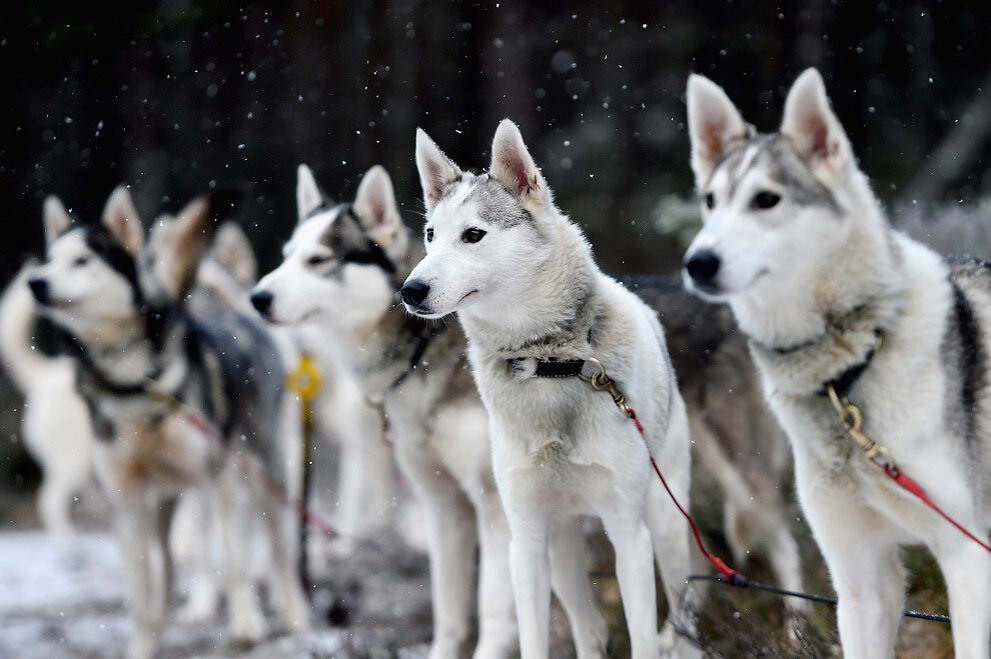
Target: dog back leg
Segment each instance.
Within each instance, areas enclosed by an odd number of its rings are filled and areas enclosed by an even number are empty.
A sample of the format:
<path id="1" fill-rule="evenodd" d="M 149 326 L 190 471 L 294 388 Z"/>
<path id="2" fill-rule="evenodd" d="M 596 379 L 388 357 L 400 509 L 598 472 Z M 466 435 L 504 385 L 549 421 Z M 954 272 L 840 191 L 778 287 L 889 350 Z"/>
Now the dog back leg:
<path id="1" fill-rule="evenodd" d="M 506 578 L 510 574 L 509 559 L 510 531 L 498 494 L 493 485 L 477 496 L 475 506 L 479 537 L 480 556 L 478 598 L 479 638 L 473 659 L 500 659 L 514 654 L 518 649 L 518 631 L 512 589 Z"/>
<path id="2" fill-rule="evenodd" d="M 476 537 L 474 512 L 470 503 L 455 479 L 423 443 L 416 441 L 401 441 L 396 443 L 396 457 L 419 500 L 425 517 L 431 588 L 431 600 L 434 625 L 432 646 L 429 655 L 430 659 L 442 659 L 446 657 L 464 656 L 468 633 L 474 563 L 474 552 Z"/>
<path id="3" fill-rule="evenodd" d="M 690 567 L 690 546 L 689 525 L 672 501 L 655 474 L 651 471 L 644 514 L 653 542 L 654 558 L 659 569 L 668 606 L 668 617 L 662 630 L 660 646 L 665 655 L 682 658 L 699 657 L 701 653 L 688 641 L 677 636 L 678 631 L 691 638 L 695 636 L 695 615 L 693 594 L 687 583 Z M 657 463 L 663 466 L 667 484 L 680 504 L 687 509 L 689 505 L 689 488 L 691 464 L 688 423 L 680 397 L 675 397 L 676 403 L 671 412 L 667 434 L 660 455 L 656 455 Z"/>
<path id="4" fill-rule="evenodd" d="M 246 476 L 232 463 L 227 463 L 221 469 L 218 480 L 211 489 L 211 497 L 215 512 L 214 517 L 220 527 L 224 558 L 224 576 L 231 636 L 236 640 L 254 642 L 267 635 L 268 627 L 261 609 L 248 568 L 246 554 L 250 549 L 251 534 L 247 532 L 245 516 L 240 508 L 247 504 L 248 493 L 242 481 Z"/>
<path id="5" fill-rule="evenodd" d="M 586 542 L 581 516 L 570 516 L 555 521 L 552 525 L 549 541 L 552 586 L 568 617 L 577 657 L 581 659 L 593 659 L 607 656 L 608 627 L 597 606 L 595 596 L 589 583 Z"/>
<path id="6" fill-rule="evenodd" d="M 952 623 L 955 655 L 956 659 L 977 659 L 991 656 L 991 585 L 991 554 L 948 527 L 932 546 L 946 582 Z M 975 522 L 969 528 L 978 528 Z"/>
<path id="7" fill-rule="evenodd" d="M 300 632 L 309 630 L 311 618 L 311 607 L 301 584 L 293 549 L 298 549 L 298 543 L 286 539 L 297 537 L 295 531 L 289 532 L 296 527 L 294 512 L 268 490 L 256 485 L 250 488 L 255 510 L 262 516 L 261 520 L 271 557 L 271 578 L 269 582 L 273 589 L 272 602 L 278 607 L 284 628 L 290 632 Z"/>

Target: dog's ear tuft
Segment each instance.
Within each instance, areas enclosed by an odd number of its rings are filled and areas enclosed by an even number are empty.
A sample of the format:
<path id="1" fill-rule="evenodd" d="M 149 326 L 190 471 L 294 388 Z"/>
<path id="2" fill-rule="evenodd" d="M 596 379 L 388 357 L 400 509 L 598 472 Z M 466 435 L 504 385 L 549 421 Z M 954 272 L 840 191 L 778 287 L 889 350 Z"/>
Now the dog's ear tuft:
<path id="1" fill-rule="evenodd" d="M 828 185 L 834 182 L 841 169 L 851 156 L 851 148 L 842 126 L 830 107 L 822 77 L 816 69 L 810 68 L 801 74 L 792 87 L 787 96 L 780 132 L 792 142 L 799 154 L 807 163 L 815 176 L 822 182 Z"/>
<path id="2" fill-rule="evenodd" d="M 417 167 L 424 195 L 425 206 L 428 211 L 434 207 L 439 199 L 445 187 L 459 178 L 462 174 L 461 170 L 444 154 L 423 129 L 417 127 L 415 155 Z"/>
<path id="3" fill-rule="evenodd" d="M 716 165 L 725 153 L 728 146 L 734 142 L 745 139 L 748 133 L 748 128 L 742 117 L 722 88 L 707 78 L 697 74 L 690 74 L 687 87 L 687 113 L 689 134 L 691 143 L 691 165 L 699 191 L 703 188 Z"/>
<path id="4" fill-rule="evenodd" d="M 45 199 L 43 207 L 43 222 L 46 244 L 51 245 L 55 240 L 69 229 L 72 223 L 70 215 L 58 197 L 54 195 L 50 195 Z"/>
<path id="5" fill-rule="evenodd" d="M 206 195 L 201 195 L 190 202 L 183 208 L 175 219 L 174 232 L 167 244 L 162 246 L 162 265 L 160 275 L 168 293 L 175 300 L 184 299 L 194 283 L 199 264 L 211 239 L 216 226 L 209 199 Z"/>
<path id="6" fill-rule="evenodd" d="M 518 127 L 510 119 L 503 119 L 497 128 L 492 144 L 492 159 L 489 170 L 491 176 L 502 183 L 526 206 L 536 205 L 548 200 L 549 191 L 526 146 Z"/>
<path id="7" fill-rule="evenodd" d="M 219 227 L 213 240 L 210 252 L 224 268 L 228 270 L 239 283 L 246 287 L 254 285 L 257 275 L 257 260 L 253 249 L 242 228 L 234 220 L 228 220 Z"/>
<path id="8" fill-rule="evenodd" d="M 401 220 L 397 206 L 392 182 L 386 170 L 380 165 L 375 165 L 363 177 L 357 191 L 353 207 L 362 225 L 373 241 L 384 247 L 391 243 L 401 225 Z"/>
<path id="9" fill-rule="evenodd" d="M 125 186 L 118 186 L 112 193 L 105 204 L 103 214 L 103 224 L 127 252 L 133 256 L 137 256 L 144 241 L 144 230 L 130 193 Z"/>
<path id="10" fill-rule="evenodd" d="M 326 205 L 326 199 L 315 179 L 313 172 L 306 164 L 299 164 L 297 171 L 297 186 L 296 191 L 298 215 L 298 221 L 301 222 L 306 219 L 316 210 L 322 206 Z"/>

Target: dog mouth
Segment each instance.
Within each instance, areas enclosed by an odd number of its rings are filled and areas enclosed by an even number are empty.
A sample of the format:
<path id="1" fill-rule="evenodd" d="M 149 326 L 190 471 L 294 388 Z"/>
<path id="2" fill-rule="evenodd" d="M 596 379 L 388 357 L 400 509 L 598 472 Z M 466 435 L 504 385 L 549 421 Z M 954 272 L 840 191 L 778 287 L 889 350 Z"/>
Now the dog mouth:
<path id="1" fill-rule="evenodd" d="M 692 278 L 685 273 L 685 282 L 686 288 L 704 298 L 716 301 L 721 300 L 749 291 L 759 282 L 770 274 L 770 268 L 764 267 L 759 270 L 749 281 L 748 283 L 740 287 L 729 287 L 714 279 L 706 282 L 702 282 Z"/>

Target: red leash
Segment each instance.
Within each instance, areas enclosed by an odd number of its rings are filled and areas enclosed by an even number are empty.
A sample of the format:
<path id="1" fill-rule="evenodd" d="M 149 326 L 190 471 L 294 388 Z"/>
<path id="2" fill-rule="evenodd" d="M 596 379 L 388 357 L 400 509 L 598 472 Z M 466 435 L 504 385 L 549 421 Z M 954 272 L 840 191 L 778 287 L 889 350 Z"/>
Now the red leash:
<path id="1" fill-rule="evenodd" d="M 688 522 L 693 533 L 697 546 L 706 559 L 715 566 L 725 579 L 728 584 L 743 587 L 747 585 L 748 581 L 744 575 L 728 566 L 723 560 L 709 552 L 705 547 L 693 517 L 684 509 L 671 490 L 667 483 L 654 458 L 650 453 L 648 447 L 648 453 L 652 467 L 657 475 L 672 501 Z M 632 421 L 646 443 L 645 431 L 634 410 L 626 405 L 624 412 Z"/>
<path id="2" fill-rule="evenodd" d="M 910 478 L 902 472 L 896 469 L 892 469 L 890 464 L 885 464 L 883 468 L 886 475 L 893 480 L 904 489 L 917 497 L 926 505 L 936 512 L 965 535 L 987 551 L 991 553 L 991 546 L 977 537 L 960 524 L 934 503 L 921 487 Z"/>

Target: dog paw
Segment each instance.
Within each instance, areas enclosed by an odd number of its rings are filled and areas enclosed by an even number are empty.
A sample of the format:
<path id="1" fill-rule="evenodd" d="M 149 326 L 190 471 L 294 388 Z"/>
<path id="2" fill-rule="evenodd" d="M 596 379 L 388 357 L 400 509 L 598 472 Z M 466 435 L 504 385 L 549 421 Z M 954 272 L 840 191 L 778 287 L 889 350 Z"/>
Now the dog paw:
<path id="1" fill-rule="evenodd" d="M 127 659 L 152 659 L 155 655 L 158 648 L 158 644 L 154 635 L 143 633 L 135 633 L 130 639 L 127 646 L 126 653 Z"/>
<path id="2" fill-rule="evenodd" d="M 229 626 L 230 636 L 237 642 L 255 643 L 265 637 L 268 633 L 268 625 L 261 611 L 256 607 L 238 607 L 237 611 L 232 611 Z"/>
<path id="3" fill-rule="evenodd" d="M 219 608 L 219 595 L 215 590 L 207 591 L 203 589 L 193 589 L 185 602 L 176 612 L 177 620 L 184 625 L 192 625 L 205 623 L 213 620 Z"/>

